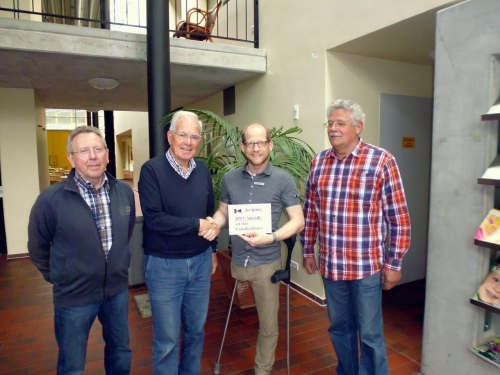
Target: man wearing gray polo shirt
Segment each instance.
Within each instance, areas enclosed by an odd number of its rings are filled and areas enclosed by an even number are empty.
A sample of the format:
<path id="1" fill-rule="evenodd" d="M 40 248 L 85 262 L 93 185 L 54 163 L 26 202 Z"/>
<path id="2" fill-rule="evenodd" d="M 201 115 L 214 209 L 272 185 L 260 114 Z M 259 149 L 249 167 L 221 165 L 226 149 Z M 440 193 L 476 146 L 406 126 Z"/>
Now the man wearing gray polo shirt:
<path id="1" fill-rule="evenodd" d="M 221 190 L 221 202 L 213 219 L 221 228 L 227 223 L 228 204 L 254 204 L 271 203 L 272 217 L 272 233 L 263 233 L 251 232 L 232 237 L 232 255 L 231 272 L 234 279 L 250 282 L 254 293 L 259 320 L 259 328 L 255 360 L 255 375 L 269 375 L 275 360 L 275 352 L 278 336 L 279 284 L 272 284 L 270 280 L 275 271 L 281 269 L 281 240 L 288 238 L 302 230 L 304 226 L 304 218 L 296 185 L 292 177 L 286 172 L 272 165 L 269 160 L 273 145 L 268 128 L 260 124 L 252 124 L 245 127 L 242 132 L 242 141 L 240 148 L 248 160 L 244 166 L 227 173 L 224 177 Z M 289 215 L 289 221 L 280 228 L 277 227 L 284 207 Z"/>

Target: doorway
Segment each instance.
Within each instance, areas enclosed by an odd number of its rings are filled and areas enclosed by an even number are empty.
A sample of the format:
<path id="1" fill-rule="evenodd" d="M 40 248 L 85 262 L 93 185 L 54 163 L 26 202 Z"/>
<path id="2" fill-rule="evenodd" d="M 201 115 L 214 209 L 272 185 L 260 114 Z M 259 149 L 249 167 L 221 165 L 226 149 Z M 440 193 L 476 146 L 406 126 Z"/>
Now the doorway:
<path id="1" fill-rule="evenodd" d="M 399 284 L 406 283 L 424 278 L 426 274 L 426 268 L 428 237 L 430 174 L 433 100 L 428 98 L 388 94 L 381 94 L 380 101 L 380 146 L 392 153 L 395 157 L 401 173 L 411 220 L 412 233 L 410 249 L 403 259 L 403 265 L 402 278 Z"/>

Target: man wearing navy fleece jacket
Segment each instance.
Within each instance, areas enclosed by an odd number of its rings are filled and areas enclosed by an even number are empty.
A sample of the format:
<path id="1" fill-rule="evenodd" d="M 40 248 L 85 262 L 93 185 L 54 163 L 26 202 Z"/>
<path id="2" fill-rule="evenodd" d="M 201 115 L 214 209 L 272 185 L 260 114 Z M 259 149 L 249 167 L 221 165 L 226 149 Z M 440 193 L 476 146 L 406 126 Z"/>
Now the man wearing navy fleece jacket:
<path id="1" fill-rule="evenodd" d="M 153 375 L 192 375 L 200 373 L 205 321 L 208 310 L 210 278 L 217 268 L 216 245 L 215 238 L 219 230 L 210 217 L 214 214 L 214 193 L 210 174 L 205 164 L 193 158 L 196 152 L 201 139 L 202 124 L 194 113 L 179 110 L 173 117 L 167 136 L 170 147 L 166 154 L 160 155 L 148 161 L 142 166 L 139 183 L 139 192 L 144 221 L 143 233 L 144 263 L 144 272 L 152 309 L 153 333 Z M 182 346 L 179 360 L 178 350 L 179 332 L 182 323 Z"/>

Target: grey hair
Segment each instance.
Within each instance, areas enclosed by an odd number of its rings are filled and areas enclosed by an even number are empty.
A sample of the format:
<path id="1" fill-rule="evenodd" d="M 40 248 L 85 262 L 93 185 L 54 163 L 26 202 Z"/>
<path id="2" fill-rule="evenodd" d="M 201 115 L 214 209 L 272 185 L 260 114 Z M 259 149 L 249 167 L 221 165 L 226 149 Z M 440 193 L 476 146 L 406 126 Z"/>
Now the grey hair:
<path id="1" fill-rule="evenodd" d="M 365 123 L 365 115 L 360 105 L 350 100 L 341 99 L 337 99 L 330 104 L 327 109 L 327 118 L 329 118 L 332 112 L 338 109 L 342 109 L 350 111 L 350 119 L 351 125 L 355 125 L 359 122 Z"/>
<path id="2" fill-rule="evenodd" d="M 107 148 L 107 145 L 105 139 L 102 134 L 100 130 L 98 128 L 90 126 L 77 126 L 70 134 L 69 136 L 66 144 L 67 152 L 71 154 L 73 152 L 72 143 L 73 140 L 77 135 L 85 133 L 94 133 L 100 137 L 103 141 L 105 148 Z"/>
<path id="3" fill-rule="evenodd" d="M 172 118 L 171 122 L 170 131 L 174 132 L 176 131 L 177 123 L 178 120 L 183 117 L 186 117 L 198 122 L 198 123 L 200 127 L 200 135 L 204 127 L 203 126 L 202 121 L 200 121 L 198 117 L 195 113 L 188 111 L 184 111 L 180 110 L 175 113 Z"/>

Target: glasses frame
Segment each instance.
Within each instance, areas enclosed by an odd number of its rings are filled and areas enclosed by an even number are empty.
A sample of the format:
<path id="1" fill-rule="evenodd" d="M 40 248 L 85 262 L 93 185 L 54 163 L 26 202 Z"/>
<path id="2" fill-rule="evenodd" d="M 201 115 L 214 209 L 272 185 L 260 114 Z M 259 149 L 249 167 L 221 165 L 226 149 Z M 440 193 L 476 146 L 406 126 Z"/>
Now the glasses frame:
<path id="1" fill-rule="evenodd" d="M 339 124 L 336 122 L 332 122 L 328 121 L 323 124 L 323 126 L 326 128 L 334 128 L 343 129 L 347 127 L 348 125 L 348 123 Z"/>
<path id="2" fill-rule="evenodd" d="M 201 135 L 189 135 L 185 133 L 181 132 L 177 133 L 179 132 L 171 131 L 170 129 L 170 132 L 174 134 L 180 138 L 183 142 L 187 141 L 187 139 L 189 139 L 194 143 L 201 141 L 202 137 Z"/>
<path id="3" fill-rule="evenodd" d="M 71 152 L 72 155 L 78 155 L 82 157 L 90 157 L 91 152 L 93 151 L 96 156 L 99 156 L 103 154 L 107 149 L 107 147 L 94 147 L 92 148 L 84 148 L 78 151 Z"/>
<path id="4" fill-rule="evenodd" d="M 243 144 L 245 147 L 246 148 L 255 148 L 255 146 L 258 146 L 260 148 L 266 147 L 269 143 L 271 141 L 267 141 L 268 140 L 264 141 L 260 141 L 252 142 L 251 141 L 243 143 Z"/>

